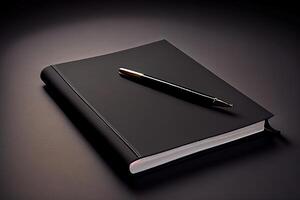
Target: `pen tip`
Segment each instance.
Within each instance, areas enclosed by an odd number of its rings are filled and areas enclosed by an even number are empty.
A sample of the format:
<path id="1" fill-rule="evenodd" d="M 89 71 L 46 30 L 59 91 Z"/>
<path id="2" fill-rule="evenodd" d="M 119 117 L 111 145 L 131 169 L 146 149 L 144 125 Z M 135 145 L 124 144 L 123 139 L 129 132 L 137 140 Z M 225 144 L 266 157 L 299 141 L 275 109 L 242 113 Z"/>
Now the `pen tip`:
<path id="1" fill-rule="evenodd" d="M 216 99 L 216 102 L 215 100 L 214 105 L 224 107 L 233 107 L 233 104 L 225 102 L 225 101 L 218 99 Z"/>

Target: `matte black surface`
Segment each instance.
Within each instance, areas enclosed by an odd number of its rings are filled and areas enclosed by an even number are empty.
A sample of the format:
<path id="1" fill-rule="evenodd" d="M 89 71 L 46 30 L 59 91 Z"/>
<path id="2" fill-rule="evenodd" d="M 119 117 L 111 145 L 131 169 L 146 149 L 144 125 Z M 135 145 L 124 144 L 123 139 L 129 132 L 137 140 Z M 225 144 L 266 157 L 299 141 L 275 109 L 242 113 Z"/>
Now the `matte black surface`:
<path id="1" fill-rule="evenodd" d="M 299 180 L 300 147 L 299 120 L 300 86 L 299 82 L 300 66 L 299 54 L 300 50 L 299 8 L 290 3 L 268 1 L 264 3 L 253 4 L 249 1 L 217 4 L 211 3 L 145 3 L 84 3 L 57 2 L 53 3 L 26 3 L 1 6 L 0 73 L 0 199 L 178 199 L 300 199 Z M 165 38 L 216 74 L 267 109 L 273 112 L 274 116 L 270 121 L 271 125 L 282 131 L 282 138 L 272 134 L 265 134 L 224 147 L 221 151 L 214 151 L 193 157 L 151 173 L 143 175 L 141 179 L 134 180 L 124 175 L 113 153 L 104 154 L 107 147 L 102 143 L 89 136 L 90 130 L 64 102 L 52 100 L 59 99 L 56 94 L 48 95 L 39 77 L 43 66 L 100 55 L 158 40 Z"/>
<path id="2" fill-rule="evenodd" d="M 99 134 L 104 134 L 112 140 L 121 139 L 139 158 L 155 154 L 207 138 L 232 131 L 270 118 L 273 115 L 264 109 L 219 78 L 198 63 L 165 40 L 102 56 L 54 65 L 53 68 L 58 72 L 56 76 L 61 76 L 64 81 L 53 80 L 53 84 L 57 83 L 59 89 L 61 84 L 69 85 L 74 91 L 91 108 L 85 112 L 94 112 L 98 115 L 97 119 L 108 126 L 113 130 L 108 133 L 100 127 Z M 215 108 L 186 101 L 164 93 L 127 80 L 119 76 L 118 71 L 119 67 L 129 67 L 135 70 L 151 74 L 181 85 L 185 85 L 189 87 L 235 103 L 235 107 L 230 109 L 222 108 Z M 110 137 L 111 133 L 119 137 Z M 81 103 L 76 106 L 83 106 Z"/>
<path id="3" fill-rule="evenodd" d="M 64 104 L 68 106 L 73 113 L 73 116 L 79 118 L 81 123 L 85 123 L 84 126 L 89 127 L 86 131 L 92 136 L 93 135 L 95 136 L 94 140 L 99 139 L 104 143 L 111 146 L 119 155 L 117 156 L 121 157 L 121 161 L 127 164 L 127 168 L 129 171 L 129 164 L 137 159 L 138 154 L 131 148 L 125 142 L 120 136 L 116 134 L 114 128 L 108 123 L 110 122 L 105 121 L 101 115 L 96 113 L 91 110 L 92 109 L 87 102 L 83 101 L 82 96 L 73 90 L 73 87 L 70 87 L 65 81 L 52 66 L 51 66 L 44 69 L 41 74 L 41 79 L 46 83 L 48 92 L 50 91 L 60 97 L 55 99 L 57 103 L 57 101 L 63 101 Z"/>

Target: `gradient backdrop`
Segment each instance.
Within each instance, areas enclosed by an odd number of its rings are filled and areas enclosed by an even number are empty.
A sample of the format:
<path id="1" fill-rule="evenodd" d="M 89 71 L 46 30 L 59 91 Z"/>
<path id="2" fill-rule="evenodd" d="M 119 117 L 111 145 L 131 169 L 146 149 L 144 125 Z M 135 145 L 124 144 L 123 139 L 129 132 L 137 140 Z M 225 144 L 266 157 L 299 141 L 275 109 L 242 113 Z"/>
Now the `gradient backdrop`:
<path id="1" fill-rule="evenodd" d="M 169 1 L 157 2 L 129 1 L 95 2 L 65 1 L 44 2 L 40 1 L 8 1 L 1 5 L 0 68 L 0 199 L 145 199 L 300 199 L 300 143 L 299 120 L 300 85 L 299 79 L 300 71 L 299 10 L 293 2 L 256 1 L 204 2 L 177 2 Z M 155 41 L 165 38 L 210 70 L 276 115 L 270 121 L 271 125 L 282 132 L 281 136 L 259 137 L 224 148 L 221 153 L 217 151 L 194 157 L 135 179 L 121 175 L 111 162 L 115 158 L 102 154 L 103 150 L 85 137 L 83 128 L 79 128 L 70 117 L 72 113 L 66 114 L 45 90 L 39 76 L 41 69 L 50 64 L 63 62 L 105 54 Z"/>

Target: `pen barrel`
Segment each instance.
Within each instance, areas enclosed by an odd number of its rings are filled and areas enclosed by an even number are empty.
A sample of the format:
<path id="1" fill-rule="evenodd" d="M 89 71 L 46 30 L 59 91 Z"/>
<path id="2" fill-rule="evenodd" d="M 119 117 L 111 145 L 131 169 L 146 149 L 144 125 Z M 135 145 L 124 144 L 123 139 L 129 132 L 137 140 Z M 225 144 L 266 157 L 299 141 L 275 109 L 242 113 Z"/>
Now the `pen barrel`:
<path id="1" fill-rule="evenodd" d="M 170 82 L 164 81 L 148 75 L 143 75 L 142 77 L 136 78 L 137 81 L 142 84 L 152 88 L 156 90 L 159 90 L 165 93 L 184 100 L 197 104 L 203 104 L 212 105 L 214 102 L 216 98 L 210 96 L 190 89 L 188 88 L 177 85 Z"/>
<path id="2" fill-rule="evenodd" d="M 188 88 L 166 81 L 138 72 L 124 68 L 119 68 L 119 73 L 122 77 L 133 80 L 134 81 L 152 88 L 156 90 L 159 90 L 165 93 L 190 102 L 195 104 L 210 105 L 225 107 L 231 107 L 234 105 L 232 104 L 224 101 L 215 97 L 204 94 Z"/>

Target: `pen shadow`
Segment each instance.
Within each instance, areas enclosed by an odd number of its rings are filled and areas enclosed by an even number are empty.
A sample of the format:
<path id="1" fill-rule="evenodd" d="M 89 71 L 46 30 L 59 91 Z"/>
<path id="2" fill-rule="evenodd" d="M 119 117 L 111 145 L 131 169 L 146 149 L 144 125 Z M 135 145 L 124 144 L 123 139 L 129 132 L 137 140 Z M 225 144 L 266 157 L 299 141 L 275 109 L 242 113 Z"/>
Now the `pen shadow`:
<path id="1" fill-rule="evenodd" d="M 119 179 L 131 190 L 138 193 L 162 186 L 196 174 L 203 173 L 214 170 L 225 165 L 236 163 L 256 156 L 259 154 L 266 154 L 275 150 L 282 146 L 286 146 L 290 145 L 290 142 L 278 132 L 267 129 L 270 131 L 265 131 L 242 139 L 189 156 L 138 174 L 133 175 L 129 172 L 127 164 L 122 159 L 119 155 L 109 144 L 92 126 L 89 122 L 78 113 L 75 108 L 71 105 L 57 92 L 47 86 L 42 87 L 46 92 L 54 101 L 67 117 L 71 121 L 81 134 L 88 142 L 109 167 L 115 175 Z"/>
<path id="2" fill-rule="evenodd" d="M 197 97 L 197 95 L 186 93 L 188 92 L 181 90 L 176 89 L 178 88 L 173 88 L 167 85 L 165 85 L 151 81 L 143 79 L 135 79 L 122 75 L 122 77 L 129 80 L 137 83 L 144 86 L 152 89 L 156 91 L 161 92 L 167 95 L 171 96 L 180 100 L 182 100 L 204 108 L 207 109 L 217 112 L 231 116 L 238 116 L 231 107 L 226 107 L 216 106 L 214 105 L 210 102 L 206 102 L 201 98 Z"/>

